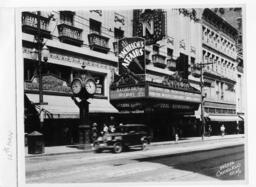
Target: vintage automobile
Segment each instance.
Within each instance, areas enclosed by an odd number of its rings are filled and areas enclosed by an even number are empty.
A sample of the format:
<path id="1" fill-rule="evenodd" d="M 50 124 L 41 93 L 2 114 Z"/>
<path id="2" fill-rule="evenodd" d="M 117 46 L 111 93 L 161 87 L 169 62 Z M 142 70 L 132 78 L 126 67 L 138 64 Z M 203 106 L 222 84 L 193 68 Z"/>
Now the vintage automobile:
<path id="1" fill-rule="evenodd" d="M 105 149 L 109 149 L 113 150 L 114 153 L 118 153 L 122 152 L 125 148 L 129 148 L 135 146 L 140 146 L 143 150 L 150 144 L 151 138 L 149 134 L 150 134 L 150 130 L 146 125 L 140 124 L 126 124 L 116 128 L 115 132 L 110 133 L 106 133 L 105 135 L 98 137 L 98 138 L 93 144 L 93 148 L 95 152 L 100 152 Z"/>

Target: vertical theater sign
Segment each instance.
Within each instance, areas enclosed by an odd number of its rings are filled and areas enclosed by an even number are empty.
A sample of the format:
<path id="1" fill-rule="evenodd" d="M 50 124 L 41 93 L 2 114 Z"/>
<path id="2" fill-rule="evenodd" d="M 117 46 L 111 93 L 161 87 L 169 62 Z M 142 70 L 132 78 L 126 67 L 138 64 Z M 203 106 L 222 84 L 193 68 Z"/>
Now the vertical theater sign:
<path id="1" fill-rule="evenodd" d="M 119 59 L 119 74 L 123 74 L 125 72 L 129 71 L 135 74 L 145 74 L 145 42 L 143 38 L 135 37 L 131 37 L 133 38 L 124 38 L 118 41 L 118 45 L 119 53 L 118 55 Z"/>
<path id="2" fill-rule="evenodd" d="M 163 10 L 161 9 L 137 9 L 135 10 L 134 11 L 134 18 L 133 31 L 133 35 L 136 36 L 143 37 L 145 40 L 147 45 L 155 44 L 157 41 L 161 40 L 165 37 L 166 33 L 166 16 Z"/>

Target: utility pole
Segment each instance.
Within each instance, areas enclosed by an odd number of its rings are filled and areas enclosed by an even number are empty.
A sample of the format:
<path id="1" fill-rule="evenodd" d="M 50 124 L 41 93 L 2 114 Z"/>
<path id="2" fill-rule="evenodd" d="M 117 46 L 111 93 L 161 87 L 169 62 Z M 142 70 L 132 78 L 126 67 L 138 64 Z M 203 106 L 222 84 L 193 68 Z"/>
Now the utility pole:
<path id="1" fill-rule="evenodd" d="M 205 125 L 204 110 L 204 97 L 205 97 L 203 93 L 203 86 L 204 88 L 203 81 L 203 69 L 205 65 L 210 65 L 214 63 L 198 63 L 200 64 L 196 64 L 200 69 L 200 83 L 201 99 L 201 113 L 202 129 L 202 133 L 201 138 L 202 136 L 202 141 L 204 141 L 205 133 Z"/>
<path id="2" fill-rule="evenodd" d="M 39 84 L 39 98 L 40 114 L 40 128 L 44 127 L 43 126 L 43 120 L 44 122 L 43 115 L 40 113 L 42 112 L 43 98 L 43 91 L 42 74 L 42 69 L 41 56 L 42 44 L 43 40 L 41 36 L 40 22 L 40 18 L 41 12 L 39 11 L 37 11 L 37 39 L 38 55 L 38 68 Z"/>

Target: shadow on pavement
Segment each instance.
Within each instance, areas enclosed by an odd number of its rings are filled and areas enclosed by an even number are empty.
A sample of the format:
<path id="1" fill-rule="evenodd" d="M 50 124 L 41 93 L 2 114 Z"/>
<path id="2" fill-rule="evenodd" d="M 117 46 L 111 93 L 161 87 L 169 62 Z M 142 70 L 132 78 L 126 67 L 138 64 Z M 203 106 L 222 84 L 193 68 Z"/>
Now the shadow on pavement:
<path id="1" fill-rule="evenodd" d="M 189 171 L 211 177 L 221 180 L 245 180 L 244 159 L 244 146 L 235 146 L 237 147 L 224 148 L 207 151 L 198 151 L 182 154 L 176 154 L 152 157 L 148 158 L 136 159 L 137 161 L 144 162 L 151 162 L 165 165 L 172 168 L 182 170 Z"/>

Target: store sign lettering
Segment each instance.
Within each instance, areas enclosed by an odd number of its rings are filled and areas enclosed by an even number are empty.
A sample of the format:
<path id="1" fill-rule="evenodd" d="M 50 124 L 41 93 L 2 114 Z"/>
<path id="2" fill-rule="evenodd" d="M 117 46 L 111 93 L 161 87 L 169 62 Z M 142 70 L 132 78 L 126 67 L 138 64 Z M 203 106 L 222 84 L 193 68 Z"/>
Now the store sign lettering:
<path id="1" fill-rule="evenodd" d="M 200 94 L 198 94 L 186 92 L 175 90 L 167 89 L 163 88 L 155 87 L 150 86 L 149 89 L 149 95 L 150 97 L 165 98 L 172 100 L 180 100 L 184 101 L 199 102 L 201 101 L 201 97 Z"/>
<path id="2" fill-rule="evenodd" d="M 156 108 L 167 109 L 171 109 L 186 110 L 192 110 L 193 108 L 193 107 L 189 105 L 175 104 L 161 103 L 156 104 L 153 106 Z"/>
<path id="3" fill-rule="evenodd" d="M 140 97 L 144 97 L 145 95 L 145 88 L 137 87 L 131 87 L 129 88 L 120 88 L 116 90 L 112 90 L 110 93 L 111 99 L 120 98 L 129 98 Z"/>

